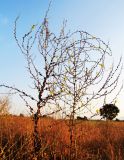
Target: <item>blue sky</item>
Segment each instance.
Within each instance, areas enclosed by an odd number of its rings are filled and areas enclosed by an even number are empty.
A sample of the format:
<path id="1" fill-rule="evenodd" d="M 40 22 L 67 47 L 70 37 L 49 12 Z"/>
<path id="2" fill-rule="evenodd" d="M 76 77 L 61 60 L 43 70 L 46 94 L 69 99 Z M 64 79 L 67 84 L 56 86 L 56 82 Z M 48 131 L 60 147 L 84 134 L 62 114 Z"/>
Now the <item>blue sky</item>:
<path id="1" fill-rule="evenodd" d="M 102 39 L 106 42 L 110 41 L 110 45 L 112 49 L 113 55 L 115 62 L 118 60 L 121 55 L 124 55 L 124 1 L 122 0 L 79 0 L 53 0 L 49 14 L 49 18 L 52 29 L 56 31 L 60 28 L 64 19 L 68 21 L 67 25 L 68 29 L 74 30 L 79 29 L 87 31 L 92 34 Z M 19 35 L 21 36 L 21 33 L 25 33 L 29 29 L 31 25 L 42 22 L 44 16 L 48 6 L 50 0 L 1 0 L 0 3 L 0 83 L 4 82 L 11 85 L 15 85 L 20 88 L 25 88 L 29 83 L 29 79 L 27 79 L 27 75 L 25 66 L 26 66 L 25 62 L 15 42 L 13 35 L 14 21 L 17 16 L 20 15 L 18 26 Z M 123 101 L 123 93 L 122 91 L 119 101 L 119 105 L 121 112 L 120 117 L 124 116 Z M 15 107 L 15 112 L 21 112 L 25 110 L 23 107 L 19 108 Z M 19 107 L 19 105 L 14 105 Z"/>

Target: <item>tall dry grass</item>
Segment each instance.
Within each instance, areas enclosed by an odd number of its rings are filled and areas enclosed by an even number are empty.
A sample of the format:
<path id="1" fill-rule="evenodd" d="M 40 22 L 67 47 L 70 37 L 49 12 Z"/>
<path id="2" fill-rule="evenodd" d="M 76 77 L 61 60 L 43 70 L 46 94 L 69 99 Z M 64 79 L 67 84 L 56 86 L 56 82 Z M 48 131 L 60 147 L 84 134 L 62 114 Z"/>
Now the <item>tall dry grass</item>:
<path id="1" fill-rule="evenodd" d="M 77 160 L 124 160 L 124 122 L 112 122 L 90 121 L 77 121 L 75 128 L 75 152 Z M 5 117 L 0 117 L 0 156 L 1 160 L 33 160 L 33 123 L 30 118 L 9 116 Z M 41 149 L 38 155 L 37 159 L 40 160 L 44 159 L 45 160 L 69 160 L 69 147 L 70 143 L 69 138 L 69 130 L 68 121 L 62 120 L 56 120 L 48 118 L 44 118 L 39 121 L 39 129 L 41 140 Z"/>

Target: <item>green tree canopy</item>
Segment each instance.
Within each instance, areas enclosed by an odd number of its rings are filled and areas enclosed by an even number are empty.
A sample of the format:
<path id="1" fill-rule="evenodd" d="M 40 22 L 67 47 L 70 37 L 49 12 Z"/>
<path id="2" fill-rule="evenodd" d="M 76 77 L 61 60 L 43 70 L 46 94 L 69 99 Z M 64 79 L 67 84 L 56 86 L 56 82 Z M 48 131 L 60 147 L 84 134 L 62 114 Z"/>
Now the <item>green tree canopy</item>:
<path id="1" fill-rule="evenodd" d="M 107 119 L 108 120 L 112 120 L 118 115 L 119 111 L 118 107 L 113 104 L 107 104 L 103 106 L 100 110 L 100 116 L 102 116 L 102 117 Z"/>

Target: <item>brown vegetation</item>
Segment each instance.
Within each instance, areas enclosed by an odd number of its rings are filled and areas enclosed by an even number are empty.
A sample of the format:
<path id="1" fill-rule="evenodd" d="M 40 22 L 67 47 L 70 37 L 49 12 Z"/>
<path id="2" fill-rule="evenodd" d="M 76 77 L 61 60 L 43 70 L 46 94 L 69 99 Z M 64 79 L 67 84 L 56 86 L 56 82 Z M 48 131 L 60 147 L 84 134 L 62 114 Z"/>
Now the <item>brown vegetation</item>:
<path id="1" fill-rule="evenodd" d="M 75 127 L 75 146 L 76 159 L 79 160 L 124 160 L 124 122 L 115 122 L 93 121 L 85 121 L 77 120 Z M 33 154 L 33 127 L 32 123 L 33 123 L 31 119 L 26 117 L 8 116 L 1 116 L 0 119 L 0 156 L 1 160 L 32 160 Z M 41 138 L 41 149 L 39 152 L 37 159 L 40 160 L 42 159 L 47 160 L 69 160 L 69 150 L 70 142 L 68 120 L 55 120 L 51 118 L 43 118 L 39 120 L 39 125 L 38 127 Z"/>

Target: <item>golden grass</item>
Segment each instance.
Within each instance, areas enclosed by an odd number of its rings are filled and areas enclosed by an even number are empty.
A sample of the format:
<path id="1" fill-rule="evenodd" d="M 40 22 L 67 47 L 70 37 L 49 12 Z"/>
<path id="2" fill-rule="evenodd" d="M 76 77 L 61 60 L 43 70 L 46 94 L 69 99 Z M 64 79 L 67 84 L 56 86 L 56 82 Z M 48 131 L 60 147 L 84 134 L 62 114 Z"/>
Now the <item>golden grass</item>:
<path id="1" fill-rule="evenodd" d="M 77 121 L 75 128 L 75 151 L 77 160 L 124 160 L 124 122 L 113 122 L 91 121 Z M 32 156 L 33 150 L 33 123 L 31 119 L 24 117 L 19 117 L 9 116 L 7 117 L 0 117 L 0 160 L 32 160 L 33 154 Z M 68 122 L 64 120 L 55 120 L 48 118 L 44 118 L 39 121 L 39 125 L 38 127 L 41 139 L 42 146 L 37 159 L 40 160 L 44 158 L 44 160 L 69 160 L 69 147 L 70 143 L 69 136 L 69 129 Z"/>

